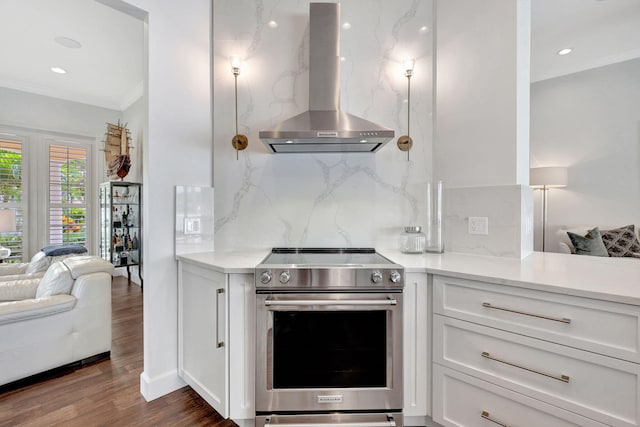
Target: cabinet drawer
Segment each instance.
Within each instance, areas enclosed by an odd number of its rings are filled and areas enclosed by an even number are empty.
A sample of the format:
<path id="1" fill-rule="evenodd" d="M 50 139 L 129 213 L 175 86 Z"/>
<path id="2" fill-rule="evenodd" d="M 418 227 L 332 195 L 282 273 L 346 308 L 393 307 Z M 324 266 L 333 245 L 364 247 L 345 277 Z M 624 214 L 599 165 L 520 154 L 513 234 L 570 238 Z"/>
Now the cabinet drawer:
<path id="1" fill-rule="evenodd" d="M 434 313 L 470 321 L 530 336 L 635 362 L 640 362 L 640 307 L 636 306 L 521 288 L 463 279 L 440 276 L 434 276 Z"/>
<path id="2" fill-rule="evenodd" d="M 557 427 L 602 427 L 606 425 L 519 394 L 439 365 L 434 363 L 433 375 L 434 397 L 433 420 L 445 426 L 464 426 L 495 427 L 499 425 L 526 427 L 552 426 Z"/>
<path id="3" fill-rule="evenodd" d="M 638 426 L 637 402 L 639 398 L 640 376 L 640 365 L 507 332 L 437 315 L 434 320 L 434 362 L 438 363 L 568 410 L 576 412 L 607 424 L 619 426 Z"/>

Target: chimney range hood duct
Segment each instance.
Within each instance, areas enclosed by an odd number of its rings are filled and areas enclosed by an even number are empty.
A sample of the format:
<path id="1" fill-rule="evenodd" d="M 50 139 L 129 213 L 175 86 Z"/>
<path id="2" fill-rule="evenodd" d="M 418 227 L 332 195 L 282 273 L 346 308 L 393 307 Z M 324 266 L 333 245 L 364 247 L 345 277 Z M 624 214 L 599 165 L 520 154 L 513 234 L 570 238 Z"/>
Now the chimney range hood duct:
<path id="1" fill-rule="evenodd" d="M 339 35 L 340 17 L 338 3 L 310 3 L 309 46 L 309 110 L 284 121 L 267 130 L 259 131 L 259 137 L 272 153 L 332 153 L 355 152 L 376 152 L 386 143 L 394 138 L 394 131 L 348 113 L 340 111 L 340 62 L 339 49 L 340 39 Z"/>

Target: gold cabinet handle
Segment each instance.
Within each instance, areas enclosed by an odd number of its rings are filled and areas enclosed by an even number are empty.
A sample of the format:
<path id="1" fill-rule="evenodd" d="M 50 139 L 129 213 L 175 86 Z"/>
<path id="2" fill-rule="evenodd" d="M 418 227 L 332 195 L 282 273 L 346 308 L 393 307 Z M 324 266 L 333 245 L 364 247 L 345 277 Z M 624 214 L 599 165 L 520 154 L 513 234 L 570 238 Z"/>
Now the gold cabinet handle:
<path id="1" fill-rule="evenodd" d="M 571 319 L 546 316 L 517 310 L 513 309 L 495 306 L 490 303 L 484 302 L 482 304 L 483 307 L 488 308 L 505 311 L 518 314 L 539 318 L 569 324 L 571 323 Z"/>
<path id="2" fill-rule="evenodd" d="M 550 374 L 530 368 L 529 368 L 507 361 L 492 356 L 487 352 L 482 352 L 481 355 L 483 357 L 497 362 L 505 364 L 521 369 L 541 375 L 567 383 L 570 381 L 570 377 L 566 375 L 562 375 L 558 376 Z"/>
<path id="3" fill-rule="evenodd" d="M 507 424 L 505 424 L 495 419 L 490 417 L 490 414 L 486 411 L 482 411 L 481 416 L 481 418 L 483 418 L 494 423 L 499 425 L 503 427 L 509 427 L 509 425 Z"/>

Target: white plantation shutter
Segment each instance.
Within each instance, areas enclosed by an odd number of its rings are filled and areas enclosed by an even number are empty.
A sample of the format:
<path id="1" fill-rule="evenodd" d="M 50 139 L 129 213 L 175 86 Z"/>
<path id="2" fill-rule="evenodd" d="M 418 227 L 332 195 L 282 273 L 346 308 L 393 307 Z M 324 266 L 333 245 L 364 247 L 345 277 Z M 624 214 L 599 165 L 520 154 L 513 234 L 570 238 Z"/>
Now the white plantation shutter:
<path id="1" fill-rule="evenodd" d="M 0 246 L 8 247 L 11 251 L 11 255 L 9 259 L 5 259 L 4 262 L 14 261 L 21 262 L 24 243 L 23 227 L 24 229 L 24 211 L 23 200 L 24 196 L 23 171 L 23 141 L 16 139 L 4 138 L 0 138 L 0 209 L 14 209 L 16 216 L 16 231 L 0 233 Z"/>
<path id="2" fill-rule="evenodd" d="M 89 149 L 85 146 L 50 143 L 49 149 L 49 244 L 70 243 L 75 243 L 87 246 L 88 194 L 89 189 L 88 170 Z"/>

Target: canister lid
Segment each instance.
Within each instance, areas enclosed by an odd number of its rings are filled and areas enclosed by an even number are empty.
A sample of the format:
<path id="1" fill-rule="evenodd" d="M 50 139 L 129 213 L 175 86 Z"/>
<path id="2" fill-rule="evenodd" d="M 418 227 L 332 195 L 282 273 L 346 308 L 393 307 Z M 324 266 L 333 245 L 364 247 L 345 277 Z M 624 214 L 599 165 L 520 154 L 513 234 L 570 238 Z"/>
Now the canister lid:
<path id="1" fill-rule="evenodd" d="M 422 227 L 420 226 L 405 226 L 404 229 L 405 232 L 410 233 L 417 233 L 421 232 Z"/>

